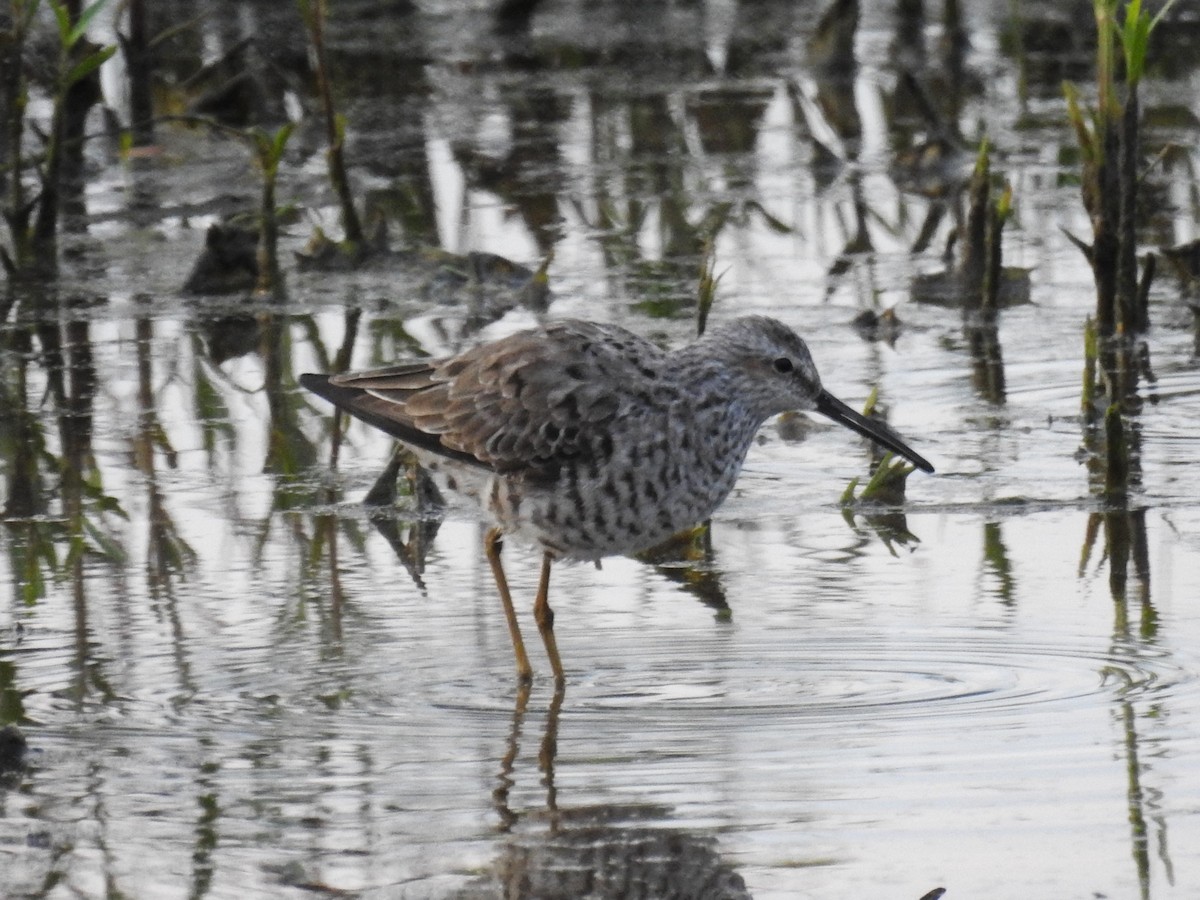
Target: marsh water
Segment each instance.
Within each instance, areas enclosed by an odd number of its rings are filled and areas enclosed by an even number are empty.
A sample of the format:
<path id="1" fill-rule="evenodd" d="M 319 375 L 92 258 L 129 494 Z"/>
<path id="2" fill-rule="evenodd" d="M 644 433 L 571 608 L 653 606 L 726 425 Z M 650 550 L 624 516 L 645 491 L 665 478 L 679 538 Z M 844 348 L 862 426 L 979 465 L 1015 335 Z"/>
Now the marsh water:
<path id="1" fill-rule="evenodd" d="M 818 3 L 545 0 L 528 23 L 497 24 L 493 3 L 335 3 L 325 34 L 355 199 L 387 228 L 388 248 L 358 265 L 299 264 L 315 228 L 340 236 L 304 30 L 291 3 L 155 3 L 155 30 L 190 22 L 159 48 L 159 112 L 195 109 L 268 129 L 300 116 L 278 174 L 285 297 L 264 300 L 243 279 L 185 289 L 212 225 L 257 210 L 262 180 L 245 142 L 191 122 L 160 120 L 148 145 L 125 153 L 93 112 L 82 207 L 64 225 L 58 278 L 10 289 L 0 324 L 5 524 L 0 530 L 0 725 L 18 726 L 28 749 L 0 765 L 0 895 L 7 897 L 704 897 L 919 898 L 940 887 L 952 898 L 1186 898 L 1200 893 L 1200 381 L 1187 279 L 1160 265 L 1129 419 L 1133 477 L 1124 498 L 1103 491 L 1097 430 L 1081 413 L 1085 320 L 1096 308 L 1091 269 L 1064 232 L 1089 237 L 1061 80 L 1094 98 L 1091 4 L 964 4 L 959 31 L 937 3 L 863 3 L 849 65 L 835 58 Z M 803 415 L 767 424 L 708 535 L 647 559 L 556 567 L 552 586 L 568 689 L 557 697 L 535 637 L 533 687 L 518 692 L 507 632 L 480 542 L 487 523 L 464 502 L 435 515 L 405 472 L 385 478 L 393 443 L 357 422 L 336 430 L 329 407 L 296 387 L 298 373 L 445 352 L 558 316 L 614 321 L 673 346 L 692 337 L 705 241 L 719 279 L 710 320 L 751 312 L 775 315 L 805 335 L 829 391 L 858 407 L 875 388 L 891 422 L 938 470 L 911 475 L 900 507 L 842 507 L 846 484 L 869 473 L 872 453 L 855 435 Z M 1184 3 L 1157 35 L 1143 92 L 1146 200 L 1138 237 L 1148 252 L 1200 237 L 1200 18 Z M 983 344 L 948 298 L 929 298 L 982 133 L 1015 202 L 1002 244 L 1015 295 Z M 528 635 L 539 552 L 511 541 L 504 556 Z M 192 76 L 231 52 L 241 75 L 254 89 L 226 94 Z M 106 102 L 122 117 L 128 84 L 118 54 L 102 70 Z M 112 43 L 114 23 L 96 19 L 93 39 Z M 383 505 L 361 502 L 379 484 L 394 489 Z M 46 97 L 32 91 L 30 116 L 46 115 Z"/>

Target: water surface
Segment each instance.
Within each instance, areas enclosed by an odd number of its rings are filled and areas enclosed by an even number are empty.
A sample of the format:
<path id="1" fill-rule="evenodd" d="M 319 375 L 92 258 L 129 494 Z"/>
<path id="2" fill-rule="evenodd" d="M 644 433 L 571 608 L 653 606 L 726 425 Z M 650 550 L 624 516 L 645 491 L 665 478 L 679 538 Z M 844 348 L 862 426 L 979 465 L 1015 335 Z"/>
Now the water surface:
<path id="1" fill-rule="evenodd" d="M 1195 468 L 1200 382 L 1184 289 L 1164 270 L 1151 295 L 1150 377 L 1139 379 L 1134 486 L 1124 503 L 1102 497 L 1088 462 L 1099 444 L 1080 416 L 1084 318 L 1095 308 L 1090 271 L 1060 229 L 1088 234 L 1058 80 L 1090 81 L 1087 40 L 1046 53 L 1032 38 L 1056 22 L 1013 20 L 987 3 L 967 6 L 965 72 L 949 90 L 937 11 L 914 32 L 885 4 L 864 8 L 841 106 L 827 107 L 833 80 L 807 41 L 818 19 L 815 4 L 644 4 L 547 3 L 518 49 L 494 36 L 484 5 L 429 4 L 411 18 L 349 6 L 329 35 L 357 190 L 387 212 L 392 247 L 496 252 L 533 269 L 552 251 L 549 309 L 488 310 L 497 292 L 405 254 L 343 272 L 300 271 L 292 259 L 318 223 L 338 231 L 313 98 L 295 89 L 310 115 L 289 146 L 278 190 L 302 212 L 283 234 L 287 299 L 184 296 L 180 290 L 214 220 L 256 203 L 259 182 L 244 146 L 209 132 L 162 125 L 155 154 L 127 162 L 95 146 L 83 230 L 65 237 L 61 278 L 49 293 L 20 294 L 3 322 L 5 503 L 30 486 L 35 503 L 0 529 L 0 723 L 18 723 L 30 744 L 24 767 L 0 773 L 0 893 L 7 895 L 486 897 L 920 897 L 940 885 L 953 897 L 1192 897 L 1200 884 L 1200 525 Z M 869 471 L 870 453 L 854 435 L 813 419 L 768 424 L 712 528 L 711 551 L 655 565 L 627 559 L 555 568 L 553 585 L 568 691 L 557 701 L 529 617 L 539 555 L 513 542 L 505 555 L 539 675 L 527 697 L 515 689 L 511 649 L 480 543 L 485 526 L 471 507 L 453 503 L 436 528 L 404 495 L 378 518 L 360 503 L 392 455 L 389 440 L 352 423 L 333 460 L 330 410 L 296 388 L 297 373 L 325 368 L 343 345 L 357 368 L 509 332 L 545 316 L 608 319 L 674 344 L 693 334 L 696 275 L 712 216 L 727 216 L 713 241 L 720 280 L 713 318 L 769 312 L 802 331 L 831 391 L 856 406 L 876 387 L 894 425 L 939 471 L 911 478 L 902 510 L 842 512 L 842 489 Z M 911 250 L 933 201 L 911 190 L 895 158 L 926 135 L 896 97 L 901 65 L 913 66 L 965 136 L 953 172 L 969 169 L 982 122 L 1018 204 L 1004 241 L 1005 263 L 1030 269 L 1030 303 L 1001 312 L 998 368 L 975 358 L 959 311 L 913 299 L 915 277 L 941 268 L 949 216 L 924 250 Z M 1147 250 L 1196 238 L 1196 123 L 1177 98 L 1197 96 L 1195 21 L 1183 17 L 1146 89 L 1148 152 L 1176 147 L 1150 180 L 1157 199 L 1140 235 Z M 271 20 L 280 47 L 304 47 L 298 24 L 245 5 L 172 65 L 185 72 Z M 850 320 L 893 307 L 904 325 L 894 343 L 864 340 Z M 84 474 L 71 496 L 62 470 Z M 858 131 L 832 114 L 857 110 Z"/>

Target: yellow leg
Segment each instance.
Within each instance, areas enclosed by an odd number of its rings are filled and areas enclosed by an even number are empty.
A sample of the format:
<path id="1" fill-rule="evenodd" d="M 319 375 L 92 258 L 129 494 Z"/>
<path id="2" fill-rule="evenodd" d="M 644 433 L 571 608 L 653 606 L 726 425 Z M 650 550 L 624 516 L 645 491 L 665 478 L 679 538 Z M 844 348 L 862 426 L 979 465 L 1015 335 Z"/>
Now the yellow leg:
<path id="1" fill-rule="evenodd" d="M 534 608 L 534 616 L 553 670 L 557 686 L 560 688 L 566 683 L 553 629 L 554 614 L 548 602 L 551 556 L 547 553 L 543 558 L 538 590 Z"/>
<path id="2" fill-rule="evenodd" d="M 485 550 L 502 602 L 514 651 L 519 679 L 527 684 L 532 678 L 532 669 L 524 645 L 508 585 L 503 569 L 500 556 L 503 544 L 501 531 L 497 528 L 491 528 L 485 536 Z"/>

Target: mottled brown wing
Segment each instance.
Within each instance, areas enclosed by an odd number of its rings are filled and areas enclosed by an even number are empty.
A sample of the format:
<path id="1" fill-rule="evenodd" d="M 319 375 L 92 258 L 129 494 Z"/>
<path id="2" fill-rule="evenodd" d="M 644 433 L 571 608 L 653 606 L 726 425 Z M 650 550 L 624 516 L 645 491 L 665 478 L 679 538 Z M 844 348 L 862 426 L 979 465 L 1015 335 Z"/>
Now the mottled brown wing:
<path id="1" fill-rule="evenodd" d="M 302 374 L 299 380 L 301 385 L 376 428 L 408 444 L 468 463 L 482 465 L 480 461 L 468 455 L 450 451 L 443 446 L 438 435 L 425 433 L 415 427 L 406 413 L 403 401 L 387 396 L 377 396 L 364 387 L 376 379 L 397 394 L 406 388 L 396 386 L 408 381 L 414 386 L 409 391 L 429 387 L 431 374 L 437 361 L 423 361 L 403 364 L 370 372 L 342 375 Z"/>
<path id="2" fill-rule="evenodd" d="M 634 386 L 658 375 L 664 357 L 656 346 L 622 329 L 566 320 L 474 348 L 452 358 L 403 364 L 371 372 L 333 376 L 324 384 L 301 382 L 336 404 L 407 443 L 447 456 L 502 472 L 550 468 L 592 450 L 609 432 L 613 421 L 633 402 Z"/>

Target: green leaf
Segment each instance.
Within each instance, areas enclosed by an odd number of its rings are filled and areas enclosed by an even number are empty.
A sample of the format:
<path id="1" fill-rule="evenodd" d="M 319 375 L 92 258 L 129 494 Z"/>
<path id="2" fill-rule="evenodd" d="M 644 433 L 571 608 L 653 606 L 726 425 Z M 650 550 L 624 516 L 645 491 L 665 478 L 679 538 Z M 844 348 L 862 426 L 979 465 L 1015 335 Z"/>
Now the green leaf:
<path id="1" fill-rule="evenodd" d="M 989 140 L 985 134 L 981 139 L 978 151 L 974 171 L 974 175 L 979 176 L 986 177 L 990 169 L 990 151 Z"/>
<path id="2" fill-rule="evenodd" d="M 88 534 L 91 538 L 98 552 L 111 562 L 117 564 L 124 564 L 127 560 L 127 555 L 123 548 L 111 537 L 104 533 L 89 520 L 85 519 L 83 524 Z"/>
<path id="3" fill-rule="evenodd" d="M 101 495 L 97 500 L 97 507 L 101 513 L 110 513 L 120 518 L 125 521 L 129 521 L 129 516 L 120 505 L 119 501 L 114 497 L 106 495 Z"/>
<path id="4" fill-rule="evenodd" d="M 50 6 L 55 16 L 57 21 L 61 45 L 65 48 L 71 47 L 71 41 L 68 39 L 72 29 L 68 11 L 65 5 L 57 0 L 51 0 Z"/>
<path id="5" fill-rule="evenodd" d="M 795 229 L 771 214 L 756 200 L 749 200 L 746 204 L 747 209 L 756 212 L 763 220 L 769 229 L 777 234 L 788 235 L 795 233 Z"/>
<path id="6" fill-rule="evenodd" d="M 14 23 L 16 27 L 12 29 L 11 33 L 23 35 L 28 34 L 31 24 L 40 4 L 40 0 L 29 0 L 23 3 L 19 0 L 12 4 L 12 11 L 14 15 Z"/>
<path id="7" fill-rule="evenodd" d="M 273 161 L 277 164 L 282 157 L 286 144 L 295 128 L 295 122 L 288 122 L 275 132 L 272 148 L 272 153 Z"/>
<path id="8" fill-rule="evenodd" d="M 998 220 L 1001 224 L 1006 223 L 1012 212 L 1013 208 L 1013 188 L 1011 182 L 1005 181 L 1003 190 L 998 198 L 995 202 L 995 208 Z"/>
<path id="9" fill-rule="evenodd" d="M 850 481 L 841 496 L 840 503 L 843 507 L 848 506 L 853 504 L 855 500 L 855 491 L 860 482 L 859 476 L 855 476 Z"/>
<path id="10" fill-rule="evenodd" d="M 1149 13 L 1142 10 L 1141 0 L 1132 0 L 1126 8 L 1124 21 L 1120 33 L 1126 64 L 1126 82 L 1131 85 L 1139 83 L 1144 73 L 1145 62 L 1150 36 L 1168 10 L 1174 5 L 1175 0 L 1169 0 L 1152 19 Z"/>
<path id="11" fill-rule="evenodd" d="M 1063 82 L 1063 90 L 1068 106 L 1068 118 L 1075 132 L 1077 142 L 1087 162 L 1092 163 L 1099 161 L 1099 152 L 1100 148 L 1094 136 L 1094 131 L 1089 129 L 1088 123 L 1084 116 L 1077 88 L 1070 82 Z"/>
<path id="12" fill-rule="evenodd" d="M 1177 0 L 1168 0 L 1151 21 L 1149 27 L 1149 31 L 1153 31 L 1158 25 L 1165 15 L 1175 4 Z"/>
<path id="13" fill-rule="evenodd" d="M 1126 80 L 1130 85 L 1140 82 L 1143 72 L 1150 27 L 1150 17 L 1141 11 L 1141 0 L 1133 0 L 1126 6 L 1125 17 L 1119 32 L 1126 63 Z"/>
<path id="14" fill-rule="evenodd" d="M 45 596 L 45 581 L 38 560 L 38 554 L 30 549 L 24 562 L 21 582 L 23 603 L 27 606 L 35 605 L 37 601 Z"/>
<path id="15" fill-rule="evenodd" d="M 253 141 L 256 154 L 260 162 L 265 168 L 270 154 L 271 142 L 265 131 L 261 127 L 256 127 L 249 131 L 250 136 Z"/>
<path id="16" fill-rule="evenodd" d="M 916 469 L 888 452 L 881 460 L 867 485 L 863 490 L 859 500 L 878 502 L 889 505 L 898 505 L 903 503 L 906 479 Z"/>
<path id="17" fill-rule="evenodd" d="M 231 438 L 235 436 L 234 430 L 230 424 L 228 408 L 221 394 L 214 386 L 201 364 L 197 361 L 194 367 L 194 405 L 197 419 L 201 426 L 211 430 L 213 434 L 219 433 Z M 206 432 L 206 445 L 209 438 Z"/>
<path id="18" fill-rule="evenodd" d="M 53 540 L 49 536 L 44 534 L 40 532 L 35 539 L 35 556 L 42 559 L 47 569 L 52 572 L 56 571 L 59 565 L 57 549 Z"/>
<path id="19" fill-rule="evenodd" d="M 73 567 L 84 555 L 86 548 L 86 544 L 81 534 L 76 533 L 71 535 L 68 540 L 68 551 L 63 562 L 63 567 L 65 571 L 70 571 Z"/>
<path id="20" fill-rule="evenodd" d="M 872 388 L 868 397 L 864 403 L 862 411 L 862 416 L 869 417 L 874 415 L 878 404 L 879 389 L 877 385 Z"/>
<path id="21" fill-rule="evenodd" d="M 115 54 L 117 49 L 116 45 L 108 45 L 89 55 L 79 62 L 69 71 L 64 80 L 64 87 L 68 88 L 85 78 Z"/>
<path id="22" fill-rule="evenodd" d="M 65 42 L 68 47 L 73 46 L 85 33 L 91 21 L 103 6 L 107 4 L 108 0 L 98 0 L 81 12 L 78 20 L 67 34 Z"/>

